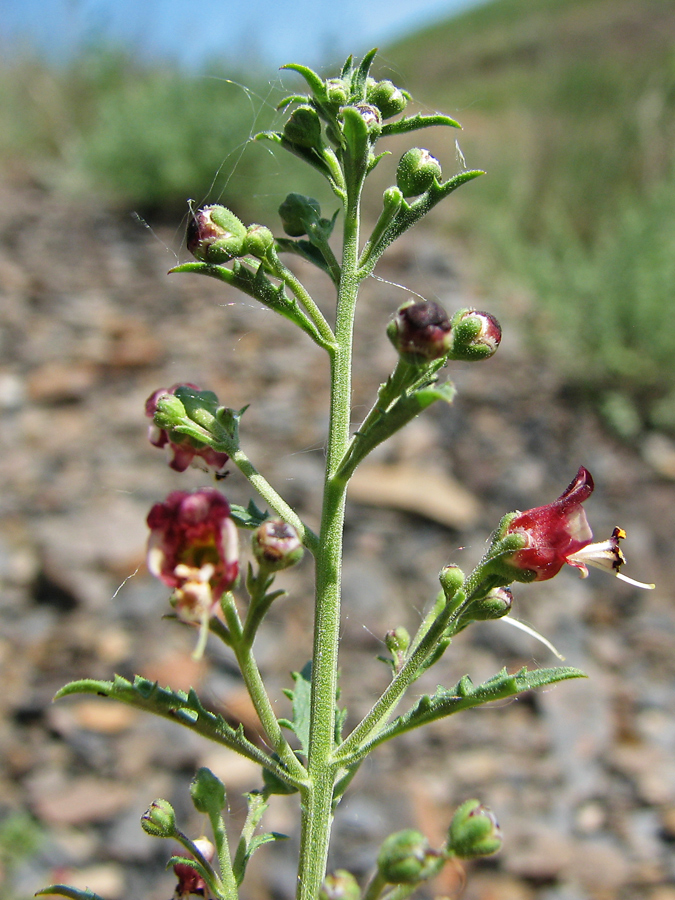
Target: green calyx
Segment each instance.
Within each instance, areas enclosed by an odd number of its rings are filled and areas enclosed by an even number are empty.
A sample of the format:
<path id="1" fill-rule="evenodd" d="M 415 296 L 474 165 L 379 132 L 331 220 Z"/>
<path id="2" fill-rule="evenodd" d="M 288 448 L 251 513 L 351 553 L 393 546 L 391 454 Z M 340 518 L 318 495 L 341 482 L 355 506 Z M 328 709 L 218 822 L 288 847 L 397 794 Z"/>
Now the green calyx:
<path id="1" fill-rule="evenodd" d="M 163 799 L 156 799 L 150 806 L 141 818 L 141 826 L 146 833 L 152 836 L 166 838 L 174 838 L 177 833 L 174 810 L 171 804 L 167 801 Z"/>
<path id="2" fill-rule="evenodd" d="M 501 833 L 494 814 L 487 808 L 482 805 L 479 800 L 471 799 L 460 806 L 455 813 L 449 827 L 447 849 L 449 853 L 463 859 L 468 859 L 495 854 L 501 847 L 502 843 Z"/>
<path id="3" fill-rule="evenodd" d="M 247 230 L 241 221 L 226 207 L 216 205 L 203 208 L 192 215 L 188 223 L 186 239 L 187 248 L 197 260 L 213 264 L 223 263 L 242 255 Z"/>
<path id="4" fill-rule="evenodd" d="M 383 843 L 377 858 L 378 873 L 384 882 L 391 884 L 404 884 L 413 885 L 425 880 L 435 870 L 438 856 L 430 847 L 426 838 L 418 831 L 411 829 L 407 829 L 390 835 Z"/>
<path id="5" fill-rule="evenodd" d="M 420 196 L 441 179 L 442 171 L 439 161 L 427 150 L 420 148 L 412 148 L 401 157 L 396 172 L 396 182 L 404 197 Z"/>

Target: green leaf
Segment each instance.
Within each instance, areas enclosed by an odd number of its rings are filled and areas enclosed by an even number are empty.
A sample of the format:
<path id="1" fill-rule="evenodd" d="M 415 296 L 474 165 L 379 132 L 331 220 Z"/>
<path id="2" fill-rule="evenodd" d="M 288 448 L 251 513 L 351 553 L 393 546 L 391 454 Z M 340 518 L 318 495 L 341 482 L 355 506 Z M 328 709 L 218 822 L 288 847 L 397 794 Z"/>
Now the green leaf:
<path id="1" fill-rule="evenodd" d="M 71 900 L 103 900 L 100 896 L 88 889 L 81 890 L 62 884 L 55 884 L 37 891 L 35 896 L 52 895 L 56 895 L 71 898 Z"/>
<path id="2" fill-rule="evenodd" d="M 358 464 L 376 447 L 402 428 L 423 411 L 435 402 L 441 400 L 452 404 L 456 391 L 454 386 L 450 381 L 439 385 L 433 384 L 424 386 L 396 398 L 391 405 L 378 416 L 373 418 L 369 426 L 362 431 L 357 432 L 350 448 L 338 470 L 340 477 L 349 478 Z"/>
<path id="3" fill-rule="evenodd" d="M 461 129 L 461 125 L 455 120 L 447 116 L 439 114 L 427 116 L 420 114 L 414 116 L 405 118 L 392 122 L 383 125 L 381 132 L 381 137 L 401 134 L 406 133 L 424 128 L 436 126 L 447 126 Z"/>
<path id="4" fill-rule="evenodd" d="M 296 240 L 281 238 L 276 240 L 277 247 L 280 252 L 289 252 L 301 257 L 310 262 L 325 272 L 330 275 L 331 271 L 321 251 L 309 241 L 305 240 Z"/>
<path id="5" fill-rule="evenodd" d="M 514 695 L 565 680 L 587 677 L 582 671 L 572 667 L 541 668 L 529 671 L 525 667 L 511 676 L 505 668 L 483 684 L 475 686 L 467 674 L 450 690 L 439 687 L 433 695 L 425 695 L 406 713 L 396 719 L 367 745 L 368 750 L 380 743 L 402 733 L 463 710 L 510 697 Z M 361 754 L 365 751 L 366 747 L 362 747 Z"/>
<path id="6" fill-rule="evenodd" d="M 293 716 L 292 721 L 286 720 L 280 720 L 281 724 L 293 731 L 299 739 L 303 752 L 307 755 L 309 747 L 309 734 L 311 711 L 311 686 L 312 664 L 310 659 L 300 672 L 293 672 L 292 676 L 295 683 L 295 689 L 283 691 L 292 700 Z"/>
<path id="7" fill-rule="evenodd" d="M 232 518 L 238 526 L 248 529 L 256 529 L 271 516 L 268 511 L 261 511 L 251 498 L 246 508 L 236 504 L 230 504 L 230 512 Z"/>
<path id="8" fill-rule="evenodd" d="M 304 78 L 312 92 L 318 99 L 325 99 L 325 86 L 323 81 L 317 73 L 305 66 L 298 64 L 287 64 L 280 67 L 281 69 L 294 71 L 298 73 Z"/>
<path id="9" fill-rule="evenodd" d="M 352 79 L 352 102 L 359 102 L 365 99 L 367 80 L 370 68 L 377 52 L 377 48 L 373 48 L 364 56 L 358 68 L 354 73 Z"/>
<path id="10" fill-rule="evenodd" d="M 225 266 L 196 262 L 184 263 L 169 270 L 169 274 L 180 273 L 191 273 L 204 275 L 220 280 L 250 296 L 296 324 L 321 346 L 326 345 L 314 325 L 301 310 L 296 300 L 285 295 L 284 284 L 274 285 L 264 274 L 262 263 L 254 271 L 236 261 L 231 269 Z"/>
<path id="11" fill-rule="evenodd" d="M 157 683 L 135 675 L 133 683 L 117 674 L 112 682 L 87 679 L 71 682 L 59 690 L 55 696 L 54 700 L 75 694 L 94 694 L 111 698 L 178 723 L 207 738 L 230 748 L 275 772 L 285 774 L 273 760 L 245 737 L 241 725 L 236 729 L 227 723 L 221 715 L 206 710 L 193 688 L 188 693 L 160 687 Z"/>

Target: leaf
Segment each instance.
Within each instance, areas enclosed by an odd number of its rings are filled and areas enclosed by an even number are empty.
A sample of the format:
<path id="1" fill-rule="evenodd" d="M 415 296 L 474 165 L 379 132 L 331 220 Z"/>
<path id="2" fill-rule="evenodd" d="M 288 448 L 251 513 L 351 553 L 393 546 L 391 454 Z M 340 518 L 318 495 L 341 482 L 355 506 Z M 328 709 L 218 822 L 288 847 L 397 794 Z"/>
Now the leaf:
<path id="1" fill-rule="evenodd" d="M 69 683 L 58 691 L 54 699 L 76 694 L 94 694 L 111 698 L 176 722 L 207 738 L 232 749 L 263 766 L 278 772 L 279 768 L 269 756 L 245 738 L 241 724 L 236 730 L 220 715 L 206 710 L 193 688 L 188 693 L 160 687 L 157 683 L 135 675 L 133 683 L 117 674 L 112 682 L 86 679 Z"/>
<path id="2" fill-rule="evenodd" d="M 295 689 L 283 692 L 292 700 L 293 716 L 292 721 L 281 719 L 279 723 L 292 730 L 299 739 L 303 751 L 307 756 L 309 745 L 309 735 L 311 711 L 311 685 L 312 663 L 310 659 L 305 665 L 301 671 L 291 673 L 295 683 Z"/>
<path id="3" fill-rule="evenodd" d="M 328 274 L 330 274 L 330 269 L 321 251 L 309 241 L 305 240 L 294 240 L 283 238 L 277 238 L 276 242 L 279 252 L 289 252 L 299 256 L 310 262 Z"/>
<path id="4" fill-rule="evenodd" d="M 368 749 L 399 734 L 462 710 L 509 697 L 527 691 L 568 679 L 587 677 L 582 671 L 572 667 L 542 668 L 528 671 L 525 667 L 511 676 L 504 667 L 497 675 L 480 685 L 475 686 L 467 674 L 450 690 L 439 687 L 434 695 L 425 695 L 406 713 L 396 719 L 368 745 Z"/>
<path id="5" fill-rule="evenodd" d="M 82 890 L 61 884 L 55 884 L 37 891 L 35 896 L 52 895 L 56 895 L 71 898 L 71 900 L 103 900 L 100 896 L 89 889 Z"/>
<path id="6" fill-rule="evenodd" d="M 510 697 L 519 693 L 568 679 L 588 677 L 582 671 L 572 667 L 543 668 L 529 671 L 524 667 L 512 676 L 505 668 L 481 685 L 475 686 L 468 675 L 463 676 L 453 689 L 438 687 L 434 695 L 425 695 L 406 713 L 398 717 L 381 731 L 365 741 L 356 751 L 342 761 L 348 765 L 363 758 L 376 746 L 403 733 L 459 711 Z"/>
<path id="7" fill-rule="evenodd" d="M 416 115 L 383 125 L 381 133 L 381 137 L 401 134 L 420 129 L 435 126 L 446 126 L 460 128 L 461 130 L 461 125 L 455 120 L 447 116 L 439 114 L 426 116 L 421 114 Z"/>
<path id="8" fill-rule="evenodd" d="M 251 498 L 246 508 L 236 504 L 230 504 L 230 512 L 233 519 L 238 526 L 249 529 L 256 529 L 271 516 L 268 511 L 261 511 Z"/>

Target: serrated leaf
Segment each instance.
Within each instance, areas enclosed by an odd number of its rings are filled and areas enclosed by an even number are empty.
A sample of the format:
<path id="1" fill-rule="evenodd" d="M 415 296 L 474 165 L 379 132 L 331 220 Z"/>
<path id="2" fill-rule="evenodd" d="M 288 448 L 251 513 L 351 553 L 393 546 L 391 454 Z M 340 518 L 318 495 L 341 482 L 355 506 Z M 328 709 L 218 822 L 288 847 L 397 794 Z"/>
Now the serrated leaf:
<path id="1" fill-rule="evenodd" d="M 244 736 L 242 724 L 235 730 L 221 715 L 206 710 L 193 688 L 188 693 L 160 687 L 157 683 L 135 675 L 133 683 L 117 674 L 112 682 L 86 679 L 69 683 L 59 690 L 55 696 L 54 700 L 75 694 L 94 694 L 111 698 L 178 723 L 213 741 L 228 747 L 265 767 L 276 768 L 270 758 Z"/>
<path id="2" fill-rule="evenodd" d="M 291 673 L 296 687 L 290 691 L 285 691 L 286 695 L 292 700 L 293 716 L 293 721 L 284 720 L 284 724 L 292 729 L 300 742 L 303 751 L 307 756 L 309 745 L 309 735 L 311 711 L 311 684 L 312 664 L 310 659 L 305 665 L 301 671 Z"/>
<path id="3" fill-rule="evenodd" d="M 71 900 L 103 900 L 100 896 L 89 889 L 79 889 L 61 884 L 56 884 L 47 887 L 36 892 L 36 896 L 51 895 L 56 895 L 71 898 Z"/>
<path id="4" fill-rule="evenodd" d="M 250 500 L 246 508 L 236 504 L 230 504 L 230 512 L 233 519 L 238 526 L 249 529 L 256 529 L 270 517 L 269 511 L 263 511 L 258 508 L 252 499 Z"/>
<path id="5" fill-rule="evenodd" d="M 433 695 L 425 695 L 406 713 L 396 719 L 368 745 L 368 749 L 399 734 L 463 710 L 510 697 L 516 694 L 565 680 L 587 677 L 582 671 L 572 667 L 541 668 L 529 671 L 525 667 L 517 673 L 509 674 L 505 668 L 482 684 L 476 687 L 468 675 L 462 677 L 454 688 L 450 689 L 439 687 Z"/>

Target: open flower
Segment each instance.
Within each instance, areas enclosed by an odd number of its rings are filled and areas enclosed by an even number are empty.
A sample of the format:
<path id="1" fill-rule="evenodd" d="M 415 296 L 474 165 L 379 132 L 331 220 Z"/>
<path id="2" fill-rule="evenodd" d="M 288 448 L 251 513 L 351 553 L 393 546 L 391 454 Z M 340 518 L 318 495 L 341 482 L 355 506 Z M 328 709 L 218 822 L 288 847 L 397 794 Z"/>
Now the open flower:
<path id="1" fill-rule="evenodd" d="M 188 388 L 197 392 L 202 391 L 195 384 L 186 383 L 174 385 L 168 389 L 158 389 L 145 401 L 145 415 L 153 421 L 148 430 L 148 438 L 151 444 L 159 448 L 168 447 L 170 454 L 169 467 L 181 473 L 191 466 L 218 476 L 222 475 L 229 458 L 226 453 L 217 451 L 206 444 L 201 443 L 187 435 L 170 428 L 157 425 L 154 420 L 160 399 L 169 398 L 174 400 L 181 415 L 188 415 L 180 406 L 176 393 L 179 388 Z"/>
<path id="2" fill-rule="evenodd" d="M 508 566 L 531 574 L 530 580 L 543 581 L 554 577 L 565 564 L 577 567 L 582 577 L 587 577 L 589 565 L 611 571 L 621 579 L 638 587 L 651 589 L 655 585 L 641 583 L 622 575 L 619 570 L 626 560 L 619 547 L 619 541 L 627 536 L 622 529 L 616 527 L 608 541 L 592 543 L 592 533 L 582 503 L 589 498 L 594 488 L 593 480 L 589 472 L 581 466 L 575 478 L 559 498 L 551 504 L 518 513 L 509 521 L 504 535 L 521 534 L 526 540 L 525 546 L 503 560 Z"/>
<path id="3" fill-rule="evenodd" d="M 192 493 L 176 491 L 171 493 L 166 500 L 153 506 L 147 520 L 151 533 L 148 543 L 147 562 L 149 571 L 173 590 L 172 602 L 179 618 L 184 622 L 200 625 L 200 638 L 195 655 L 201 656 L 208 632 L 208 622 L 217 609 L 221 596 L 235 584 L 239 570 L 237 529 L 230 515 L 230 507 L 224 496 L 214 489 L 205 488 Z"/>

